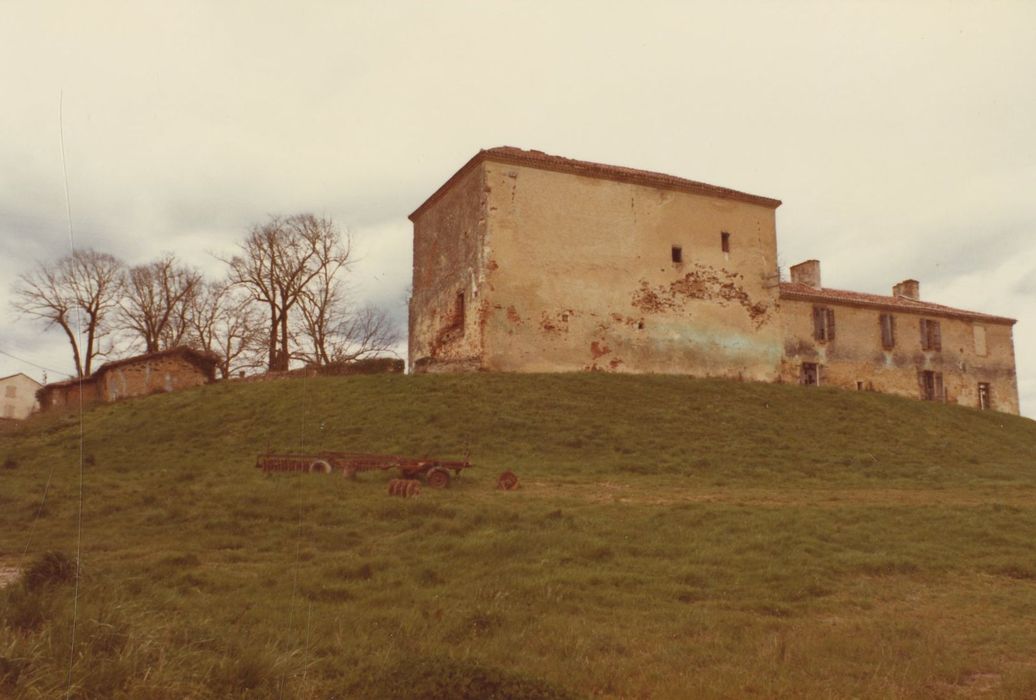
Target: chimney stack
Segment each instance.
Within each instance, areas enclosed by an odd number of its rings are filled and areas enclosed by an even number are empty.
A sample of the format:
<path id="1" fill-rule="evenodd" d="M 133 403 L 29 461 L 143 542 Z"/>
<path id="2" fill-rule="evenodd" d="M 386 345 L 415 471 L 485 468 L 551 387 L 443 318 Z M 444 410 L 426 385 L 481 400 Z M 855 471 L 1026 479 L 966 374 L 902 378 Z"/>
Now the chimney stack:
<path id="1" fill-rule="evenodd" d="M 917 280 L 907 279 L 893 286 L 893 296 L 915 300 L 919 300 L 919 283 Z"/>
<path id="2" fill-rule="evenodd" d="M 800 283 L 817 289 L 821 288 L 820 262 L 817 260 L 808 260 L 790 267 L 791 281 L 794 283 Z"/>

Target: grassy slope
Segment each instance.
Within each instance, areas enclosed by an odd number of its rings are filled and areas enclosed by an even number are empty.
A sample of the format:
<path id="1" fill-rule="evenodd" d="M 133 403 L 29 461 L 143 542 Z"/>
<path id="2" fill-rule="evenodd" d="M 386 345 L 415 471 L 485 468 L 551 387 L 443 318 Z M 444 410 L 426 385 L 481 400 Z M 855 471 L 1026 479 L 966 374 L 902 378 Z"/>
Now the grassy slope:
<path id="1" fill-rule="evenodd" d="M 517 674 L 510 681 L 548 684 L 584 697 L 948 696 L 990 689 L 994 696 L 1033 697 L 1036 687 L 1036 423 L 1025 419 L 869 394 L 669 377 L 578 374 L 327 378 L 215 386 L 96 408 L 86 413 L 83 572 L 73 678 L 76 694 L 89 697 L 366 697 L 432 689 L 428 668 L 468 678 L 474 667 Z M 17 466 L 0 470 L 0 565 L 28 565 L 45 550 L 73 553 L 78 487 L 78 417 L 43 416 L 0 436 L 0 461 L 11 457 Z M 9 586 L 0 596 L 0 695 L 51 696 L 66 686 L 72 585 L 56 583 L 31 591 Z M 449 489 L 406 501 L 385 495 L 386 473 L 364 474 L 355 481 L 316 475 L 263 475 L 253 468 L 255 452 L 265 449 L 332 449 L 462 456 L 467 450 L 477 465 Z M 496 475 L 508 467 L 519 474 L 524 488 L 511 494 L 493 490 Z M 30 528 L 51 467 L 54 473 L 43 516 Z"/>

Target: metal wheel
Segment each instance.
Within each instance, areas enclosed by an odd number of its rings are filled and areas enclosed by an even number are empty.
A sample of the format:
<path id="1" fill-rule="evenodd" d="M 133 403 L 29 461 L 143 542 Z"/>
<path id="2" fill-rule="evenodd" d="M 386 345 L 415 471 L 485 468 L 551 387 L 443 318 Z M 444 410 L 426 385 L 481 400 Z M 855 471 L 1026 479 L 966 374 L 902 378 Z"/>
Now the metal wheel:
<path id="1" fill-rule="evenodd" d="M 508 470 L 500 474 L 497 484 L 498 488 L 504 490 L 514 490 L 518 485 L 518 478 L 512 471 Z"/>
<path id="2" fill-rule="evenodd" d="M 426 481 L 429 487 L 434 488 L 446 488 L 449 484 L 450 480 L 450 476 L 447 470 L 440 467 L 436 467 L 429 470 L 426 476 Z"/>
<path id="3" fill-rule="evenodd" d="M 311 473 L 319 473 L 330 474 L 332 471 L 332 467 L 330 463 L 324 460 L 315 460 L 309 465 L 308 470 Z"/>

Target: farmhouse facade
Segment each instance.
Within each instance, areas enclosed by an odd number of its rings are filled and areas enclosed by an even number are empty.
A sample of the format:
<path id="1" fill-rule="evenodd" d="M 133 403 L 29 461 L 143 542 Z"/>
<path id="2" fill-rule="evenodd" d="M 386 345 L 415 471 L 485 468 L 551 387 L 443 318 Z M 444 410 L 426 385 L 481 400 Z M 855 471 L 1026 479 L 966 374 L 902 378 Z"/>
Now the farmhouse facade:
<path id="1" fill-rule="evenodd" d="M 0 418 L 18 420 L 26 419 L 37 407 L 36 393 L 42 385 L 38 382 L 23 373 L 18 373 L 0 378 L 0 406 L 2 410 Z"/>
<path id="2" fill-rule="evenodd" d="M 573 160 L 504 146 L 479 152 L 410 216 L 414 226 L 413 286 L 409 314 L 409 358 L 412 371 L 502 371 L 545 372 L 590 370 L 683 374 L 839 386 L 1018 412 L 1011 319 L 921 302 L 917 281 L 900 282 L 887 297 L 822 287 L 819 261 L 792 266 L 790 281 L 782 282 L 778 271 L 775 212 L 781 201 L 658 173 Z"/>
<path id="3" fill-rule="evenodd" d="M 80 399 L 84 402 L 111 402 L 126 398 L 179 390 L 215 381 L 215 370 L 219 362 L 216 356 L 185 347 L 171 349 L 110 362 L 103 365 L 89 377 L 82 380 L 72 379 L 43 386 L 37 394 L 42 411 L 69 405 L 79 405 Z"/>

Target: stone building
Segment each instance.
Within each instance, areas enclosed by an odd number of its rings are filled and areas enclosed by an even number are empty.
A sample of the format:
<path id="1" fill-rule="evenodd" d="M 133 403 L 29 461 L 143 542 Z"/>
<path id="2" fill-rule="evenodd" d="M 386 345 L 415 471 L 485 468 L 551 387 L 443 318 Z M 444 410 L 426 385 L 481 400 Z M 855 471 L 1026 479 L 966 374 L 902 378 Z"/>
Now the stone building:
<path id="1" fill-rule="evenodd" d="M 83 402 L 105 401 L 110 402 L 126 398 L 164 392 L 170 392 L 215 381 L 215 370 L 220 360 L 215 356 L 186 347 L 178 347 L 167 350 L 114 361 L 105 364 L 84 380 L 74 379 L 45 385 L 37 393 L 42 411 L 69 405 L 79 405 L 81 391 Z"/>
<path id="2" fill-rule="evenodd" d="M 792 267 L 792 282 L 779 281 L 775 213 L 780 201 L 658 173 L 592 163 L 505 147 L 480 151 L 409 216 L 414 226 L 414 263 L 409 325 L 409 360 L 413 372 L 475 370 L 541 372 L 592 370 L 691 374 L 761 381 L 788 381 L 866 389 L 1018 412 L 1011 320 L 919 301 L 917 282 L 906 280 L 887 297 L 822 288 L 817 260 Z"/>
<path id="3" fill-rule="evenodd" d="M 36 393 L 42 385 L 38 382 L 23 373 L 19 373 L 0 378 L 0 405 L 3 409 L 0 413 L 0 418 L 20 420 L 28 417 L 37 407 Z"/>

